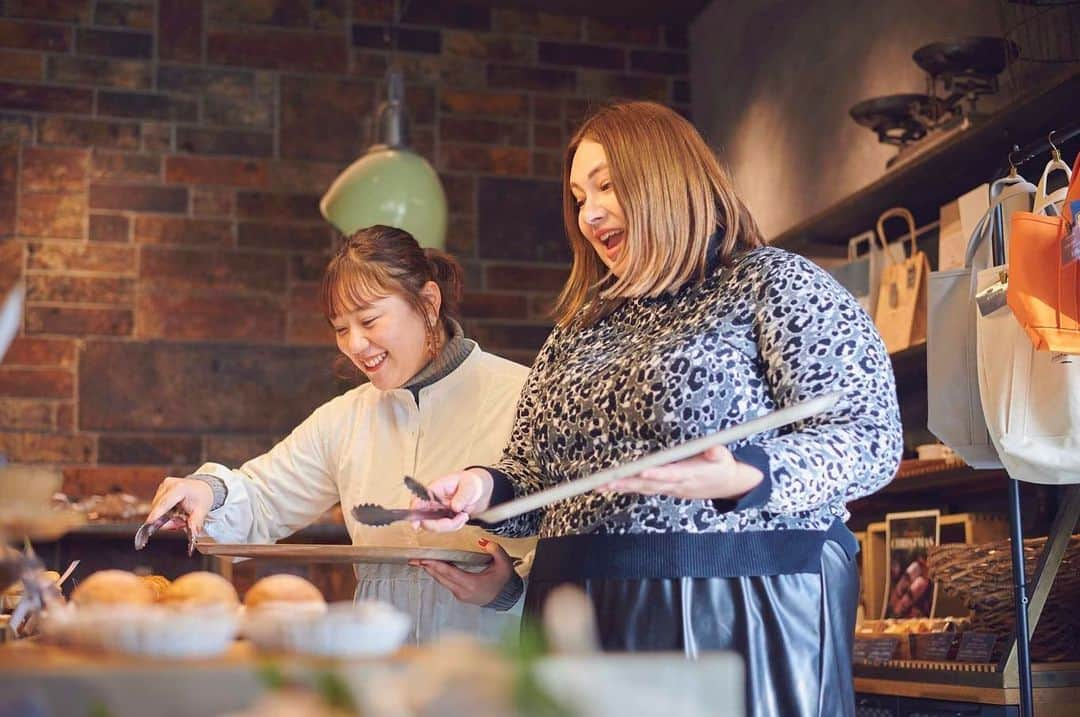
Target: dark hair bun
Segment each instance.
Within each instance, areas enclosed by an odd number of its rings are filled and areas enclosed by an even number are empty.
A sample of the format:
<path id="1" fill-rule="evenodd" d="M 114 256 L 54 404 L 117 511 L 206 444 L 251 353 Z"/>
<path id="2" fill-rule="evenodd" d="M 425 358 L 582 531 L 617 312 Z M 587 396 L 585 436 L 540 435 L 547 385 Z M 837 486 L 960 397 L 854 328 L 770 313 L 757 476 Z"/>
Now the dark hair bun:
<path id="1" fill-rule="evenodd" d="M 433 280 L 438 284 L 442 295 L 443 311 L 444 315 L 455 318 L 460 315 L 459 312 L 464 283 L 464 272 L 458 261 L 452 256 L 444 252 L 434 249 L 425 249 L 431 268 Z"/>

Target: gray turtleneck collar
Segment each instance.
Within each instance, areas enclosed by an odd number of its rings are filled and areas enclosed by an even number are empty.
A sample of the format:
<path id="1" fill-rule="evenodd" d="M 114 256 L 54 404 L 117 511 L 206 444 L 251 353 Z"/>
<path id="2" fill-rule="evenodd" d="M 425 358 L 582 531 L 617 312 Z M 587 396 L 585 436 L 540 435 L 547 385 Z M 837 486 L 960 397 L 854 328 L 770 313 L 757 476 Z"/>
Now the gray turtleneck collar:
<path id="1" fill-rule="evenodd" d="M 423 388 L 433 384 L 448 375 L 462 364 L 476 346 L 475 342 L 464 337 L 463 329 L 458 322 L 449 318 L 448 323 L 451 330 L 451 335 L 437 356 L 426 366 L 403 386 L 410 391 L 419 406 L 419 391 Z"/>

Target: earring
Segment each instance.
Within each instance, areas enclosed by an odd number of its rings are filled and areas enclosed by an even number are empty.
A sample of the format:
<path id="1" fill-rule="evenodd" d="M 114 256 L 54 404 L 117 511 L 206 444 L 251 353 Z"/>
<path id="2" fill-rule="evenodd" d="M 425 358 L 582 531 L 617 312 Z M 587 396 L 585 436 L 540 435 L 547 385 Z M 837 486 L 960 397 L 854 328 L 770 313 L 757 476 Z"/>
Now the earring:
<path id="1" fill-rule="evenodd" d="M 437 339 L 437 335 L 434 327 L 429 323 L 427 324 L 426 339 L 426 349 L 430 360 L 434 360 L 438 354 Z"/>

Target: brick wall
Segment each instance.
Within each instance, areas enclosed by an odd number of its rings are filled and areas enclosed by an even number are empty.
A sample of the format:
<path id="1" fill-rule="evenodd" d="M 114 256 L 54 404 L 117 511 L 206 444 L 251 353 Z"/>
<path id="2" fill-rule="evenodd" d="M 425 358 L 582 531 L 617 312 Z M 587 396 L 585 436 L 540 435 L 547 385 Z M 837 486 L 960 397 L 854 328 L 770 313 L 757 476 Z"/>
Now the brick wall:
<path id="1" fill-rule="evenodd" d="M 368 144 L 367 126 L 393 49 L 405 72 L 415 146 L 442 174 L 451 204 L 449 247 L 467 267 L 466 331 L 489 349 L 528 362 L 549 330 L 544 311 L 565 277 L 568 254 L 559 212 L 560 149 L 590 103 L 615 96 L 654 99 L 686 110 L 689 100 L 686 28 L 607 21 L 433 0 L 412 0 L 394 32 L 395 0 L 5 0 L 0 18 L 0 241 L 21 244 L 28 299 L 23 330 L 0 367 L 0 451 L 12 460 L 60 464 L 70 493 L 81 494 L 119 485 L 146 495 L 166 472 L 183 472 L 209 458 L 234 465 L 264 449 L 343 386 L 331 376 L 332 337 L 316 307 L 315 288 L 334 236 L 318 215 L 317 199 L 329 184 Z"/>

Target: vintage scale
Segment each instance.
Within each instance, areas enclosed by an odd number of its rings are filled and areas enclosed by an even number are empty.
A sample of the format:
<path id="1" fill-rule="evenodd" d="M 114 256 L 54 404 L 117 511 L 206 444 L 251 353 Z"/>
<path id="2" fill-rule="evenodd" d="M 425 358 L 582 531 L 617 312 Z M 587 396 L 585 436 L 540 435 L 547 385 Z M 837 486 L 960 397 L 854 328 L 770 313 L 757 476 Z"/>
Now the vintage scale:
<path id="1" fill-rule="evenodd" d="M 943 140 L 970 127 L 982 119 L 975 106 L 981 96 L 995 94 L 999 89 L 998 77 L 1020 53 L 1016 44 L 998 37 L 977 36 L 928 44 L 913 52 L 913 59 L 927 74 L 927 92 L 889 95 L 865 100 L 854 105 L 848 112 L 857 123 L 874 131 L 880 142 L 899 147 L 898 153 L 887 161 L 886 166 L 891 167 L 910 159 Z"/>

